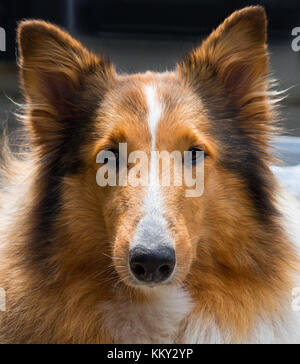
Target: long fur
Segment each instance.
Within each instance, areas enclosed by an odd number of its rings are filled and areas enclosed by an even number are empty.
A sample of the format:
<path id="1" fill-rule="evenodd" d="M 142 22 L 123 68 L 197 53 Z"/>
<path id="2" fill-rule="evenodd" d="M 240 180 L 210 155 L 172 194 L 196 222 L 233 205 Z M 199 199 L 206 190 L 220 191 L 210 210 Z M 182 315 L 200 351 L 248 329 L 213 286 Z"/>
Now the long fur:
<path id="1" fill-rule="evenodd" d="M 0 287 L 6 290 L 7 311 L 0 314 L 0 343 L 293 343 L 300 342 L 300 315 L 292 310 L 292 289 L 298 286 L 300 232 L 298 226 L 300 216 L 298 202 L 284 195 L 270 169 L 272 160 L 269 142 L 276 129 L 274 102 L 268 79 L 269 63 L 266 42 L 266 17 L 262 7 L 250 7 L 234 13 L 198 48 L 185 57 L 174 72 L 159 74 L 118 75 L 108 59 L 92 54 L 62 29 L 41 21 L 25 21 L 20 24 L 18 32 L 21 83 L 26 101 L 22 119 L 28 146 L 25 154 L 15 156 L 7 146 L 3 146 L 0 177 Z M 96 184 L 96 157 L 99 151 L 113 148 L 126 141 L 132 150 L 144 150 L 148 153 L 155 147 L 184 152 L 196 145 L 206 150 L 205 173 L 205 194 L 198 198 L 185 199 L 185 189 L 172 187 L 160 190 L 163 203 L 149 197 L 144 189 L 127 187 L 101 188 Z M 159 227 L 163 220 L 176 249 L 177 265 L 172 283 L 151 288 L 135 286 L 128 268 L 128 253 L 138 225 L 147 214 L 144 201 L 150 201 L 159 214 L 152 214 L 143 226 L 143 236 L 159 234 L 159 229 L 151 230 L 153 218 Z M 155 114 L 155 129 L 149 125 Z M 162 106 L 159 113 L 153 109 L 158 104 Z M 150 102 L 148 89 L 156 102 Z"/>

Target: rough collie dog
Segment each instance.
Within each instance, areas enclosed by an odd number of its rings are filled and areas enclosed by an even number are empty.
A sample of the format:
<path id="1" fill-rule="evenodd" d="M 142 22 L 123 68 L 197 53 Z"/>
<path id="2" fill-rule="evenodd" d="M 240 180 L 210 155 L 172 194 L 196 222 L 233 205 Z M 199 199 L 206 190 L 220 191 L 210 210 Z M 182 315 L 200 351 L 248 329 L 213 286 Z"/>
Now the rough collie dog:
<path id="1" fill-rule="evenodd" d="M 186 56 L 173 72 L 130 75 L 118 75 L 109 60 L 91 53 L 61 29 L 41 21 L 24 21 L 18 28 L 19 59 L 22 88 L 27 101 L 23 117 L 30 148 L 23 157 L 14 157 L 9 150 L 4 151 L 1 164 L 0 227 L 1 252 L 0 259 L 0 286 L 6 293 L 6 311 L 0 314 L 0 343 L 300 343 L 300 320 L 293 304 L 293 290 L 299 286 L 297 248 L 300 239 L 298 203 L 284 197 L 270 169 L 272 161 L 269 145 L 270 138 L 276 130 L 272 96 L 269 90 L 268 73 L 269 62 L 266 43 L 266 16 L 262 7 L 250 7 L 234 13 L 196 49 Z M 142 151 L 150 155 L 152 151 L 190 151 L 201 150 L 205 152 L 205 191 L 200 197 L 186 198 L 184 186 L 163 187 L 156 178 L 147 187 L 133 186 L 100 187 L 96 182 L 98 152 L 109 150 L 116 156 L 119 143 L 126 143 L 129 151 Z"/>

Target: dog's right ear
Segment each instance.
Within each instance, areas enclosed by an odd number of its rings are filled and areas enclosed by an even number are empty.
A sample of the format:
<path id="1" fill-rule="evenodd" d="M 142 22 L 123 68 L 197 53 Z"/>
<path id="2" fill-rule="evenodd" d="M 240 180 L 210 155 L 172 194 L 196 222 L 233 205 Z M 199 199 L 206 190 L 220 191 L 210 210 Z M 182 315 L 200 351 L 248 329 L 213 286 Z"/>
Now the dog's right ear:
<path id="1" fill-rule="evenodd" d="M 18 30 L 19 62 L 21 70 L 21 83 L 28 103 L 32 105 L 42 105 L 47 108 L 47 113 L 54 117 L 67 118 L 76 108 L 76 93 L 80 92 L 83 85 L 83 81 L 92 74 L 98 76 L 99 87 L 103 82 L 103 86 L 114 78 L 114 67 L 103 57 L 98 57 L 91 53 L 67 33 L 59 28 L 43 21 L 25 21 L 20 23 Z"/>
<path id="2" fill-rule="evenodd" d="M 248 7 L 235 12 L 220 25 L 202 44 L 202 45 L 186 56 L 178 68 L 180 74 L 194 89 L 203 93 L 204 90 L 213 89 L 212 85 L 218 85 L 223 91 L 226 98 L 233 108 L 239 110 L 240 116 L 247 121 L 256 119 L 260 122 L 266 118 L 258 113 L 266 104 L 266 92 L 268 85 L 267 79 L 269 68 L 269 60 L 266 43 L 267 39 L 267 20 L 264 8 L 258 6 L 253 7 Z M 212 91 L 212 99 L 216 91 Z"/>

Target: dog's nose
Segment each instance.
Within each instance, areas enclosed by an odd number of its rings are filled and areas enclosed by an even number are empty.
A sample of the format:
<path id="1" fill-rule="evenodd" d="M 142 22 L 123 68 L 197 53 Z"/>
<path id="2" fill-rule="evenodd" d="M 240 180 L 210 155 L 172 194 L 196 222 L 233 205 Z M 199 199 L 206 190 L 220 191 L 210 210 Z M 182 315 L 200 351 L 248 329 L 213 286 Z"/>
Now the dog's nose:
<path id="1" fill-rule="evenodd" d="M 160 283 L 167 280 L 172 274 L 174 270 L 176 262 L 175 250 L 173 248 L 165 246 L 153 249 L 148 249 L 142 246 L 137 246 L 130 251 L 129 260 L 131 270 L 133 274 L 140 282 L 151 283 Z"/>

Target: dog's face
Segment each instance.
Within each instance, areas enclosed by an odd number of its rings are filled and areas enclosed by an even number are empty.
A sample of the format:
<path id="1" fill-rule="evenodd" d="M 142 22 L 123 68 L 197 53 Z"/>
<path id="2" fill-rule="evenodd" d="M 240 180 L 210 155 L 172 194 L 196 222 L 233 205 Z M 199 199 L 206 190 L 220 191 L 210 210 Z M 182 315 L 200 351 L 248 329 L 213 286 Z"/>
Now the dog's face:
<path id="1" fill-rule="evenodd" d="M 95 163 L 98 154 L 107 151 L 117 156 L 117 186 L 98 187 L 96 192 L 100 197 L 103 214 L 109 238 L 113 242 L 112 253 L 116 268 L 127 283 L 135 285 L 153 285 L 180 282 L 186 277 L 196 253 L 197 239 L 201 231 L 201 221 L 204 214 L 203 208 L 206 203 L 203 196 L 188 197 L 187 191 L 197 186 L 188 186 L 178 172 L 186 168 L 192 173 L 203 164 L 203 159 L 197 155 L 197 151 L 205 151 L 206 171 L 207 177 L 214 172 L 213 168 L 216 151 L 209 135 L 209 121 L 200 99 L 185 85 L 183 80 L 174 72 L 161 75 L 148 73 L 144 75 L 116 77 L 116 87 L 107 93 L 98 112 L 96 126 L 96 133 L 101 136 L 92 150 L 91 161 Z M 167 154 L 178 153 L 177 162 L 164 165 L 162 160 L 157 164 L 154 151 Z M 106 165 L 103 159 L 102 163 L 97 163 L 91 177 L 90 184 L 95 184 L 95 173 Z M 132 175 L 140 174 L 146 171 L 145 176 L 140 176 L 140 185 L 135 184 L 131 179 Z M 125 186 L 120 186 L 119 178 L 125 170 L 128 180 Z M 145 153 L 145 161 L 132 159 L 134 153 L 140 159 L 139 153 Z M 187 161 L 183 158 L 189 150 L 192 158 Z M 169 183 L 163 183 L 163 177 L 170 175 Z M 126 145 L 126 150 L 121 150 L 119 145 Z M 108 170 L 116 168 L 114 163 Z M 207 197 L 210 192 L 207 185 Z M 137 169 L 138 165 L 139 161 L 141 170 Z"/>
<path id="2" fill-rule="evenodd" d="M 70 264 L 101 271 L 112 259 L 113 268 L 125 283 L 132 286 L 151 286 L 184 282 L 193 265 L 202 272 L 203 280 L 212 271 L 236 264 L 239 259 L 233 252 L 251 251 L 255 246 L 232 246 L 238 224 L 244 229 L 245 240 L 249 231 L 249 221 L 270 212 L 271 205 L 266 197 L 266 183 L 261 173 L 265 166 L 265 148 L 269 128 L 270 112 L 266 97 L 268 62 L 266 51 L 266 21 L 264 11 L 256 7 L 236 12 L 207 39 L 203 44 L 184 59 L 174 72 L 161 74 L 149 73 L 142 75 L 118 75 L 107 59 L 94 56 L 68 35 L 57 28 L 42 22 L 26 22 L 21 24 L 19 34 L 22 81 L 29 109 L 28 120 L 35 152 L 49 166 L 44 175 L 56 184 L 55 191 L 60 190 L 61 207 L 57 217 L 57 226 L 65 227 L 62 235 L 66 241 L 64 253 Z M 109 158 L 99 162 L 98 155 L 106 151 L 113 158 L 117 180 L 124 171 L 134 174 L 138 160 L 128 161 L 130 154 L 138 151 L 147 156 L 147 182 L 138 186 L 129 183 L 125 185 L 99 186 L 97 179 L 101 168 L 107 168 L 107 174 L 112 173 Z M 180 169 L 188 170 L 195 176 L 198 166 L 204 173 L 204 193 L 194 196 L 186 196 L 191 187 L 183 178 L 180 184 L 174 184 Z M 152 152 L 180 152 L 181 158 L 170 164 L 170 185 L 161 184 L 165 171 Z M 184 158 L 185 151 L 192 153 L 188 163 Z M 126 151 L 120 151 L 120 144 L 126 145 Z M 205 158 L 199 158 L 198 152 L 204 152 Z M 46 193 L 50 184 L 44 180 Z M 220 246 L 220 230 L 224 237 Z"/>

